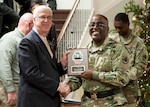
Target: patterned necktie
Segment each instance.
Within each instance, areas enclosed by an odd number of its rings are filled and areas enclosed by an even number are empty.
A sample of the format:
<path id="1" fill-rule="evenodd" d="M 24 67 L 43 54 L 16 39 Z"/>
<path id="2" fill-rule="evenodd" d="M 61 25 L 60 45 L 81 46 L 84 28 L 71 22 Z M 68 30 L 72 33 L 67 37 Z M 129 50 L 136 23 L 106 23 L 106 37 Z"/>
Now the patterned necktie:
<path id="1" fill-rule="evenodd" d="M 42 38 L 43 41 L 48 50 L 49 54 L 50 54 L 51 58 L 53 58 L 53 54 L 48 42 L 46 38 Z"/>

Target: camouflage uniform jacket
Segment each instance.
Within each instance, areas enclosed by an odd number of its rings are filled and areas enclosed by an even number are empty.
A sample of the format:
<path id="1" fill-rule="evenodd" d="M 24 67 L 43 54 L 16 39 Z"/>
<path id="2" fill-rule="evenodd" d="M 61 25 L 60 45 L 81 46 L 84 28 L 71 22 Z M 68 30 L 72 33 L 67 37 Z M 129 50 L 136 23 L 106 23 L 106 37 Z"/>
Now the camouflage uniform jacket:
<path id="1" fill-rule="evenodd" d="M 127 72 L 130 80 L 128 85 L 123 88 L 123 90 L 127 99 L 130 104 L 135 103 L 136 103 L 137 97 L 141 95 L 141 93 L 139 87 L 138 80 L 143 74 L 143 73 L 146 69 L 147 64 L 148 60 L 148 54 L 147 49 L 142 39 L 138 36 L 135 36 L 132 31 L 128 38 L 124 39 L 123 37 L 118 35 L 119 34 L 113 35 L 110 37 L 118 42 L 123 43 L 125 49 L 123 54 L 122 52 L 123 59 L 122 64 L 121 64 Z"/>
<path id="2" fill-rule="evenodd" d="M 122 45 L 114 43 L 114 41 L 111 41 L 108 37 L 101 46 L 98 47 L 94 46 L 92 42 L 87 46 L 89 51 L 89 69 L 93 71 L 93 78 L 92 80 L 88 80 L 82 79 L 82 84 L 84 91 L 90 92 L 91 93 L 95 93 L 113 89 L 116 88 L 120 88 L 125 86 L 129 81 L 127 74 L 124 70 L 120 68 L 121 61 L 122 57 L 121 55 L 123 47 Z M 97 107 L 114 107 L 117 105 L 122 105 L 126 102 L 126 98 L 124 97 L 123 93 L 120 93 L 118 94 L 104 98 L 100 98 L 99 102 L 98 100 L 98 105 L 102 105 Z M 71 86 L 72 91 L 76 90 L 81 85 L 81 81 L 75 77 L 70 79 L 69 83 Z M 83 96 L 82 99 L 81 107 L 85 107 L 89 106 L 90 107 L 95 107 L 92 105 L 92 101 L 91 98 L 88 104 L 88 100 L 86 101 L 85 102 L 86 97 Z M 85 105 L 85 106 L 82 105 L 86 104 Z"/>

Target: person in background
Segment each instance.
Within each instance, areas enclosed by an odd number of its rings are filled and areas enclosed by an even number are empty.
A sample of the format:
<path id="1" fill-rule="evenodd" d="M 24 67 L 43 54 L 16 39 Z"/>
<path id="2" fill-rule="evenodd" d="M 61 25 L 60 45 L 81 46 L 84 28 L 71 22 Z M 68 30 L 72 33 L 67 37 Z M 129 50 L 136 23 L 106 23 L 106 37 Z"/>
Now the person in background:
<path id="1" fill-rule="evenodd" d="M 30 6 L 31 0 L 14 0 L 20 5 L 20 9 L 19 14 L 21 17 L 24 13 L 29 12 L 30 12 Z"/>
<path id="2" fill-rule="evenodd" d="M 31 0 L 31 4 L 30 9 L 31 13 L 33 13 L 34 9 L 39 6 L 42 5 L 46 5 L 45 1 L 44 3 L 43 0 Z"/>
<path id="3" fill-rule="evenodd" d="M 3 0 L 0 0 L 0 15 L 1 13 L 0 18 L 0 38 L 6 33 L 15 29 L 15 27 L 16 27 L 20 17 L 19 16 L 14 10 L 6 5 Z"/>
<path id="4" fill-rule="evenodd" d="M 16 30 L 6 33 L 0 40 L 0 54 L 1 52 L 0 59 L 0 107 L 16 107 L 17 99 L 17 94 L 19 78 L 19 66 L 18 62 L 16 58 L 16 54 L 19 43 L 24 36 L 32 29 L 33 25 L 33 15 L 30 13 L 25 13 L 20 19 L 18 23 L 18 26 L 14 29 Z"/>
<path id="5" fill-rule="evenodd" d="M 51 48 L 55 51 L 56 51 L 57 43 L 56 30 L 55 25 L 52 21 L 52 24 L 49 32 L 47 36 L 47 39 L 51 45 Z M 31 0 L 31 11 L 33 14 L 33 10 L 40 5 L 45 4 L 47 3 L 43 2 L 43 0 Z"/>
<path id="6" fill-rule="evenodd" d="M 130 81 L 127 86 L 124 87 L 123 90 L 126 97 L 130 105 L 130 107 L 135 107 L 139 106 L 139 103 L 140 99 L 139 99 L 141 95 L 140 88 L 138 82 L 138 80 L 141 76 L 142 78 L 143 73 L 146 69 L 147 64 L 148 60 L 148 54 L 147 49 L 143 41 L 138 35 L 134 35 L 134 32 L 129 28 L 130 24 L 128 16 L 126 13 L 119 13 L 115 16 L 114 21 L 114 27 L 115 27 L 118 34 L 112 34 L 112 38 L 118 42 L 123 44 L 125 48 L 126 52 L 125 54 L 127 55 L 128 53 L 129 57 L 128 59 L 127 57 L 125 62 L 123 62 L 127 65 L 123 66 L 126 70 L 128 74 Z"/>
<path id="7" fill-rule="evenodd" d="M 51 29 L 50 28 L 49 32 L 47 36 L 47 39 L 51 45 L 51 47 L 56 53 L 57 49 L 57 40 L 56 31 L 55 24 L 56 23 L 52 22 Z"/>
<path id="8" fill-rule="evenodd" d="M 77 89 L 82 85 L 84 92 L 84 93 L 81 100 L 81 107 L 128 107 L 127 101 L 122 91 L 122 87 L 124 87 L 129 81 L 127 74 L 124 70 L 124 69 L 120 67 L 120 65 L 123 60 L 124 55 L 123 57 L 122 55 L 123 51 L 123 45 L 120 44 L 108 38 L 108 33 L 109 29 L 108 24 L 108 20 L 105 16 L 100 14 L 97 14 L 93 16 L 89 25 L 89 33 L 92 39 L 92 40 L 88 45 L 87 47 L 89 52 L 88 54 L 89 58 L 89 70 L 87 70 L 79 75 L 79 77 L 70 77 L 68 83 L 70 86 L 71 91 L 75 91 Z"/>
<path id="9" fill-rule="evenodd" d="M 52 10 L 56 10 L 57 8 L 57 4 L 56 0 L 46 0 L 48 5 Z"/>
<path id="10" fill-rule="evenodd" d="M 46 38 L 52 23 L 52 11 L 48 6 L 44 5 L 41 5 L 34 9 L 33 14 L 33 21 L 34 25 L 32 31 L 30 31 L 20 43 L 17 55 L 19 61 L 20 73 L 20 77 L 18 95 L 18 107 L 60 107 L 61 102 L 60 95 L 65 96 L 70 92 L 70 86 L 63 82 L 60 82 L 60 77 L 68 72 L 64 69 L 66 69 L 67 63 L 67 56 L 69 53 L 69 51 L 65 52 L 60 63 L 57 63 L 57 61 L 55 57 L 55 54 L 53 54 L 53 50 L 50 47 Z"/>
<path id="11" fill-rule="evenodd" d="M 4 2 L 4 4 L 5 2 L 7 6 L 12 8 L 13 9 L 14 9 L 13 2 L 13 0 L 3 0 Z"/>

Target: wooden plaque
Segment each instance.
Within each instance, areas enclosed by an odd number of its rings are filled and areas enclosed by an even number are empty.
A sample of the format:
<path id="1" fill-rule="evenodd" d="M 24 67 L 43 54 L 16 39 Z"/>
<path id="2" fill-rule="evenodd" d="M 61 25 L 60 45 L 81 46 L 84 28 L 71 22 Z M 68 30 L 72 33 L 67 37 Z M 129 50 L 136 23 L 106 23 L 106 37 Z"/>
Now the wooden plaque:
<path id="1" fill-rule="evenodd" d="M 88 70 L 88 49 L 84 48 L 80 48 L 76 49 L 70 50 L 70 52 L 68 56 L 68 75 L 71 76 L 76 76 L 81 74 L 79 73 L 86 72 L 84 71 Z"/>

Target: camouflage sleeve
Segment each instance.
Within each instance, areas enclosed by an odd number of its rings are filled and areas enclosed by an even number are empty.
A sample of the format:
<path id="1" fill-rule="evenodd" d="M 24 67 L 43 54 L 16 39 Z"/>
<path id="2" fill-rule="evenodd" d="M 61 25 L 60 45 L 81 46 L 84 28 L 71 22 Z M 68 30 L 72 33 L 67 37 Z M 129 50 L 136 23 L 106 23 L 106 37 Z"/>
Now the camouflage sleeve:
<path id="1" fill-rule="evenodd" d="M 124 68 L 122 68 L 120 64 L 122 64 L 119 62 L 121 62 L 123 58 L 122 54 L 123 48 L 124 47 L 119 45 L 119 47 L 115 47 L 112 51 L 110 57 L 111 55 L 111 59 L 112 69 L 111 71 L 104 71 L 98 72 L 100 71 L 94 71 L 93 74 L 93 79 L 95 79 L 95 80 L 110 84 L 116 86 L 120 87 L 124 87 L 127 83 L 128 85 L 129 79 L 127 73 Z"/>
<path id="2" fill-rule="evenodd" d="M 68 83 L 71 89 L 71 91 L 74 91 L 78 89 L 82 84 L 82 79 L 79 77 L 77 77 L 73 76 L 75 77 L 70 77 Z"/>
<path id="3" fill-rule="evenodd" d="M 148 59 L 148 54 L 146 46 L 143 44 L 143 46 L 140 42 L 137 46 L 137 48 L 135 54 L 136 54 L 134 60 L 134 65 L 133 63 L 132 67 L 130 67 L 127 71 L 128 75 L 130 79 L 131 80 L 135 80 L 139 78 L 144 74 L 142 73 L 146 70 Z"/>
<path id="4" fill-rule="evenodd" d="M 128 85 L 129 79 L 127 75 L 127 73 L 123 73 L 125 72 L 119 70 L 119 72 L 117 69 L 116 71 L 104 72 L 100 72 L 94 71 L 93 74 L 93 79 L 98 80 L 102 82 L 108 83 L 115 86 L 122 87 L 124 87 L 127 83 Z"/>

